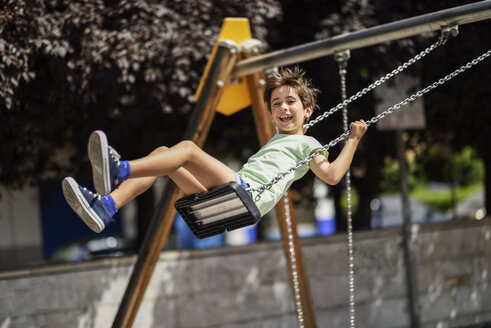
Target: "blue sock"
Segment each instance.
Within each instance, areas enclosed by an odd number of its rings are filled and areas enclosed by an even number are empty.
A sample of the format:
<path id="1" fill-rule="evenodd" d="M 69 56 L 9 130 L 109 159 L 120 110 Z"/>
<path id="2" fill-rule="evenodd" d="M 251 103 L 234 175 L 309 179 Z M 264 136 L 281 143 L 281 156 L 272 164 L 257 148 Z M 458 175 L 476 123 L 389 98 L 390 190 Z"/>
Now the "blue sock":
<path id="1" fill-rule="evenodd" d="M 120 168 L 118 174 L 118 180 L 120 184 L 122 182 L 129 178 L 130 174 L 130 166 L 128 162 L 129 161 L 120 161 Z"/>
<path id="2" fill-rule="evenodd" d="M 118 212 L 118 209 L 112 197 L 113 196 L 107 195 L 102 197 L 102 200 L 104 207 L 108 213 L 111 217 Z"/>

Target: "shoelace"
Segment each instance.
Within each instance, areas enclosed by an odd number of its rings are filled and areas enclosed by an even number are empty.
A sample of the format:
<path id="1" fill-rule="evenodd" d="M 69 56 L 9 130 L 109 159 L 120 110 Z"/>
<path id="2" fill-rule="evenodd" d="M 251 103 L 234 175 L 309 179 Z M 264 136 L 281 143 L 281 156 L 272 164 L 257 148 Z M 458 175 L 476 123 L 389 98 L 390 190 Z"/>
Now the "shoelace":
<path id="1" fill-rule="evenodd" d="M 115 162 L 118 169 L 119 170 L 120 165 L 120 161 L 121 155 L 112 147 L 108 145 L 109 151 L 109 153 Z M 113 180 L 113 185 L 117 186 L 119 183 L 118 176 L 116 175 Z"/>
<path id="2" fill-rule="evenodd" d="M 90 205 L 93 206 L 95 202 L 96 199 L 102 202 L 102 195 L 95 193 L 91 191 L 85 187 L 81 187 L 84 191 L 88 192 L 89 196 L 91 196 L 93 197 L 91 201 L 90 200 Z M 111 216 L 105 207 L 104 203 L 103 205 L 102 203 L 102 208 L 105 210 L 109 217 L 110 217 L 110 222 L 114 222 L 116 221 L 115 218 L 111 217 Z M 109 221 L 106 221 L 103 216 L 102 219 L 104 223 L 105 221 L 105 224 L 108 224 Z"/>
<path id="3" fill-rule="evenodd" d="M 121 156 L 113 147 L 109 146 L 108 145 L 109 151 L 109 153 L 111 156 L 115 161 L 119 166 L 119 164 Z"/>
<path id="4" fill-rule="evenodd" d="M 95 193 L 91 191 L 85 187 L 82 187 L 83 190 L 87 192 L 88 192 L 88 193 L 91 197 L 96 198 L 101 201 L 102 197 L 100 194 L 96 193 Z"/>

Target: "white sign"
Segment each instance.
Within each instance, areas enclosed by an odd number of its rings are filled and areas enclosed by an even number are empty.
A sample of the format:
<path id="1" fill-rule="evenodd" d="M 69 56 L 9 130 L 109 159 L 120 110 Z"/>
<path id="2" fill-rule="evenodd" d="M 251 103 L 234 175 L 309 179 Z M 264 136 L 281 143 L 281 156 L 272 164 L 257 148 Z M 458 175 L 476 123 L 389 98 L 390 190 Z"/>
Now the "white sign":
<path id="1" fill-rule="evenodd" d="M 418 78 L 406 75 L 398 74 L 391 80 L 379 86 L 374 90 L 377 102 L 375 108 L 376 114 L 378 115 L 392 106 L 400 102 L 420 89 Z M 425 124 L 424 105 L 422 96 L 409 103 L 405 106 L 380 120 L 377 123 L 377 129 L 382 130 L 392 130 L 425 129 Z M 387 84 L 392 81 L 391 85 Z"/>

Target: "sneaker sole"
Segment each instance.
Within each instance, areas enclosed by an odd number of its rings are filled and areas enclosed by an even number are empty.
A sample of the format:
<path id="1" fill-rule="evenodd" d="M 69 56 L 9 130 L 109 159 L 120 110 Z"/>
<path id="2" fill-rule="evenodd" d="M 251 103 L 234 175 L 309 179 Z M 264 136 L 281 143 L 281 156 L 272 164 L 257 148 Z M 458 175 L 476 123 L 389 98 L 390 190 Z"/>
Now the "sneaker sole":
<path id="1" fill-rule="evenodd" d="M 101 232 L 105 226 L 102 220 L 98 216 L 96 212 L 92 209 L 79 189 L 78 185 L 74 179 L 70 177 L 64 179 L 62 183 L 62 187 L 63 193 L 68 204 L 74 212 L 78 214 L 79 216 L 90 229 L 97 233 Z"/>
<path id="2" fill-rule="evenodd" d="M 88 153 L 92 168 L 93 180 L 94 185 L 96 192 L 102 195 L 108 195 L 111 191 L 111 185 L 109 167 L 108 148 L 108 144 L 107 139 L 105 135 L 102 131 L 94 131 L 90 136 L 88 144 Z"/>

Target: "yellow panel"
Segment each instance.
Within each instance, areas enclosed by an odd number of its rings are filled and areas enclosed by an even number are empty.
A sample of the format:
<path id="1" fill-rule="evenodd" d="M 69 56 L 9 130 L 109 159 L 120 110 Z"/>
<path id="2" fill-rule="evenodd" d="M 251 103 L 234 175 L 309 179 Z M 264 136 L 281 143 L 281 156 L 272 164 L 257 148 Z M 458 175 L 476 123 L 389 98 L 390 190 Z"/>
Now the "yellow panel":
<path id="1" fill-rule="evenodd" d="M 234 41 L 237 45 L 252 38 L 249 22 L 248 18 L 225 18 L 224 22 L 222 25 L 221 30 L 212 52 L 210 59 L 207 64 L 199 85 L 198 89 L 195 95 L 195 102 L 201 93 L 202 86 L 207 75 L 213 58 L 214 58 L 218 42 L 224 40 L 229 40 Z M 246 82 L 243 78 L 239 84 L 229 84 L 225 86 L 222 96 L 217 106 L 217 111 L 226 115 L 230 115 L 244 108 L 249 106 L 251 102 Z"/>

